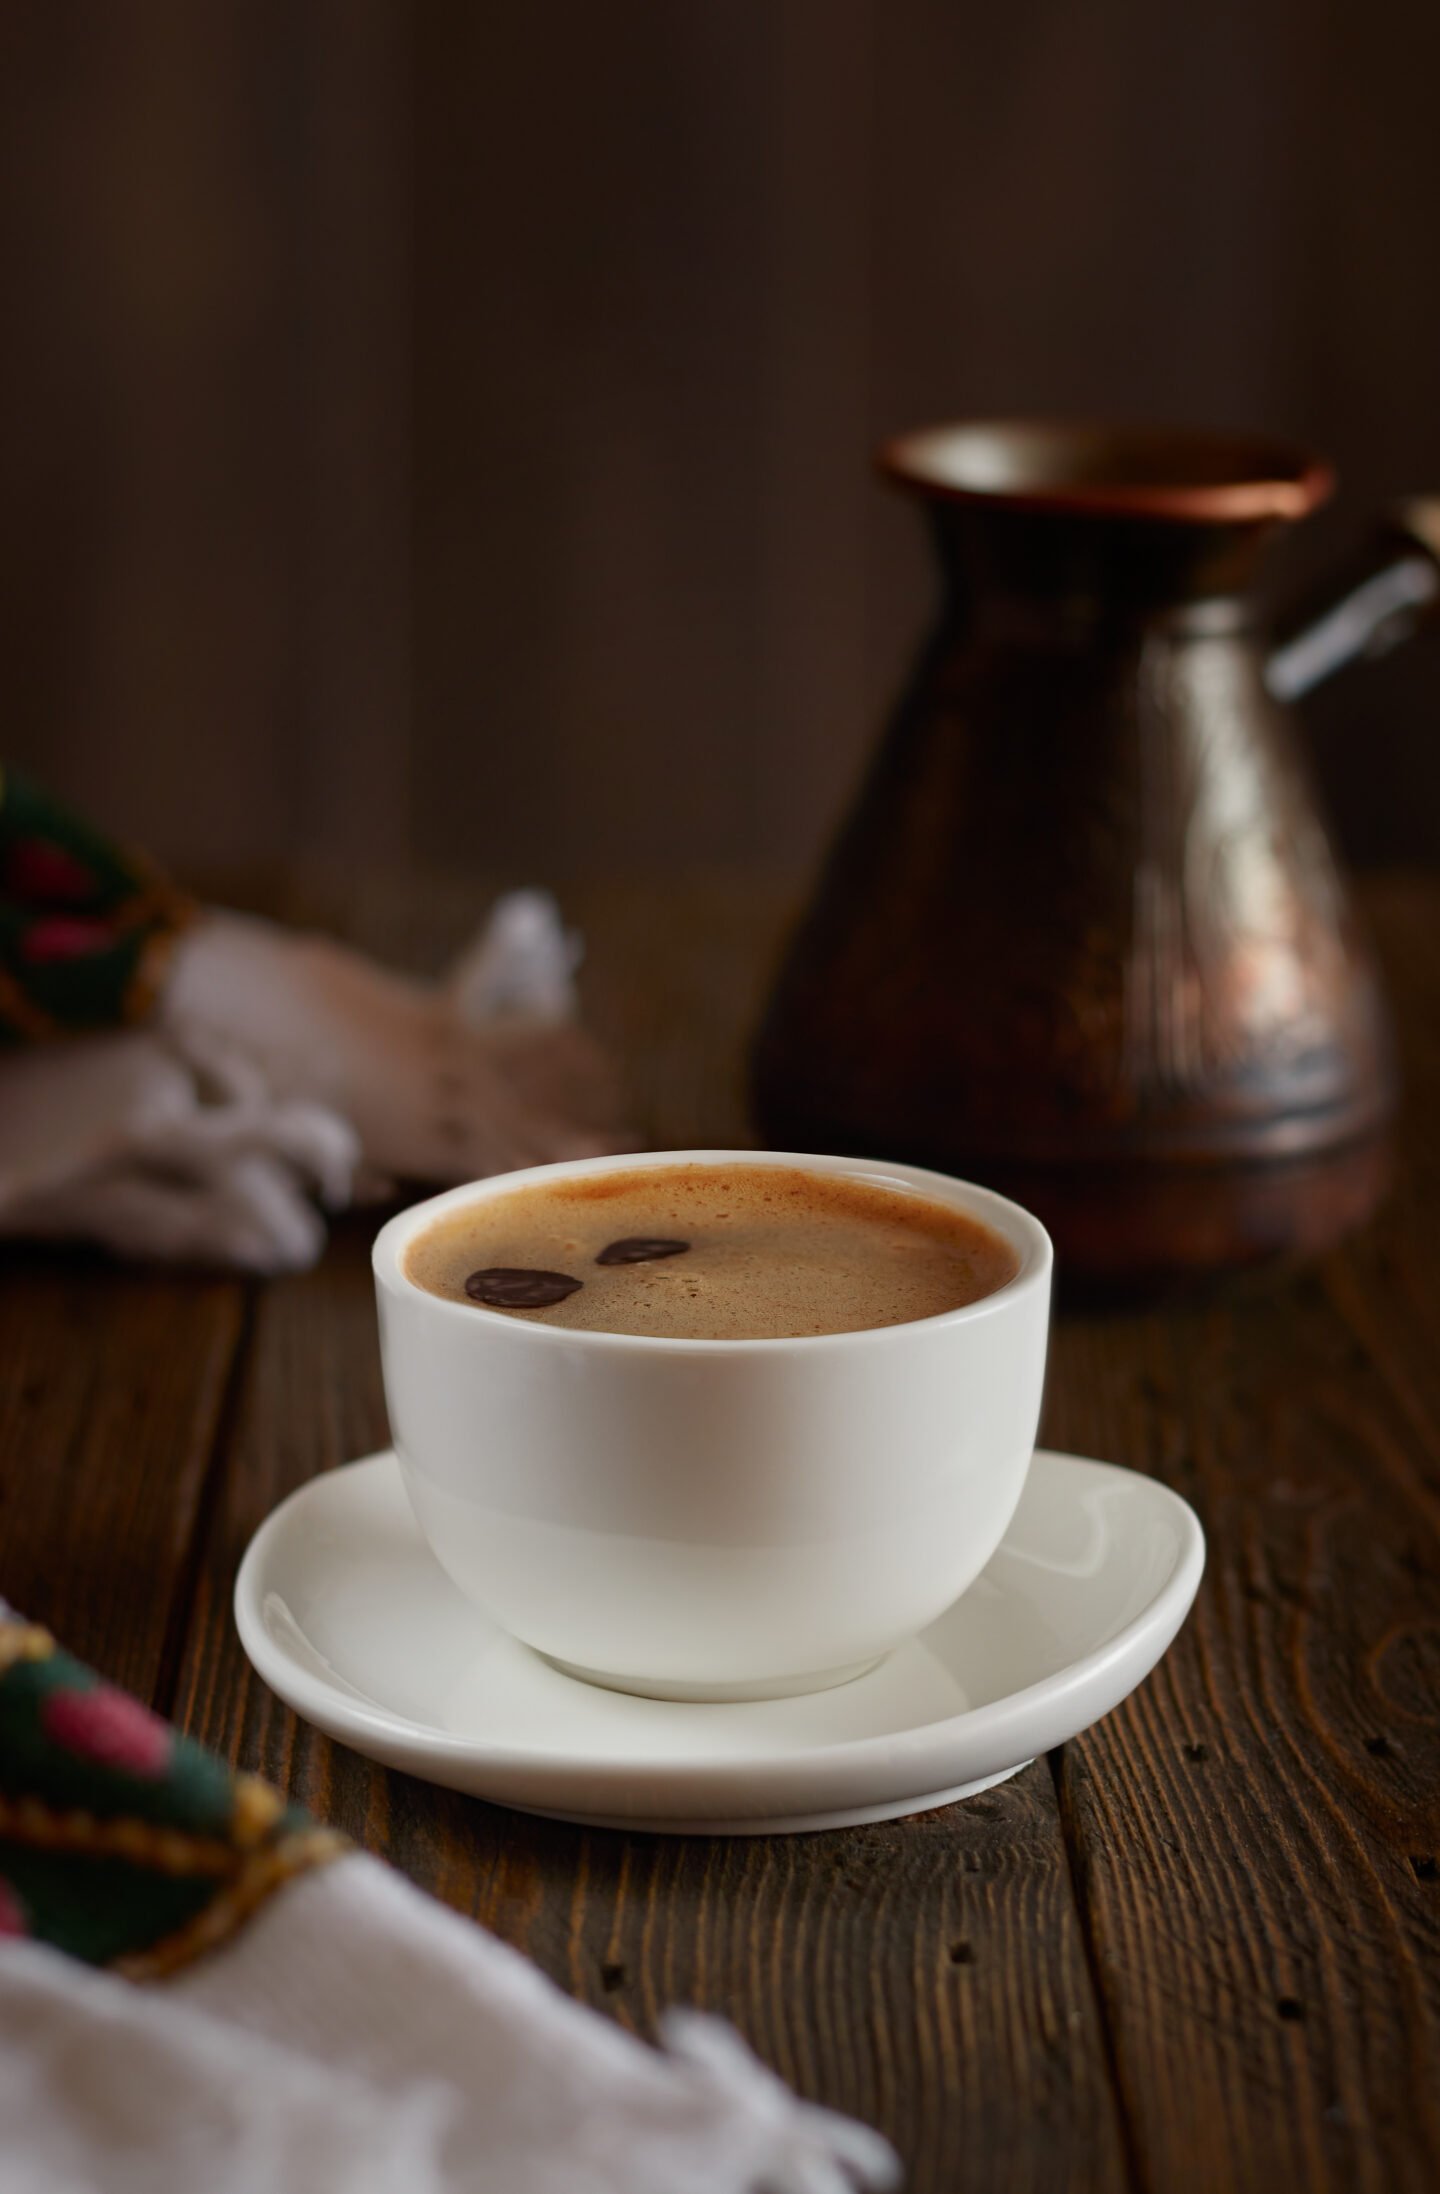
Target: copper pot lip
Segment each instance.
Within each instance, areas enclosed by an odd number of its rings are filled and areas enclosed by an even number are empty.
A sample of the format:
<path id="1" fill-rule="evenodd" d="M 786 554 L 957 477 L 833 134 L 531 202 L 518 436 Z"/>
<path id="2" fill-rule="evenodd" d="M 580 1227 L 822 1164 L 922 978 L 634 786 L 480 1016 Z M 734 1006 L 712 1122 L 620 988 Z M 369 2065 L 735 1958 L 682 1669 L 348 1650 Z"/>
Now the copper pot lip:
<path id="1" fill-rule="evenodd" d="M 1328 498 L 1336 481 L 1331 464 L 1296 445 L 1264 435 L 1219 432 L 1147 423 L 1039 417 L 958 420 L 923 427 L 886 439 L 877 452 L 877 466 L 891 482 L 940 502 L 1175 522 L 1238 523 L 1302 518 Z"/>

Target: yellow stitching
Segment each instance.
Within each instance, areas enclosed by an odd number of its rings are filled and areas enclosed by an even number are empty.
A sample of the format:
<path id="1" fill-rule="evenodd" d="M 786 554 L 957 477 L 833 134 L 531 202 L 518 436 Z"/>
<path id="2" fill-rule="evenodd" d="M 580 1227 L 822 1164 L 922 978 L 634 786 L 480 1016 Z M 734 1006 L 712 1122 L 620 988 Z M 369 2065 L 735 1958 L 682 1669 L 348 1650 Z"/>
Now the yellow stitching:
<path id="1" fill-rule="evenodd" d="M 234 1864 L 236 1850 L 226 1840 L 199 1837 L 133 1818 L 102 1819 L 82 1809 L 56 1813 L 32 1796 L 8 1797 L 0 1793 L 0 1836 L 40 1849 L 81 1852 L 90 1856 L 117 1856 L 173 1876 L 226 1874 Z"/>
<path id="2" fill-rule="evenodd" d="M 129 894 L 95 917 L 111 929 L 116 943 L 128 940 L 158 921 L 176 929 L 185 926 L 195 915 L 194 903 L 157 872 L 146 871 L 139 874 Z"/>
<path id="3" fill-rule="evenodd" d="M 284 1810 L 285 1801 L 278 1791 L 258 1777 L 249 1774 L 237 1777 L 231 1829 L 235 1844 L 241 1848 L 249 1848 L 260 1842 Z"/>
<path id="4" fill-rule="evenodd" d="M 90 918 L 99 921 L 111 932 L 111 949 L 130 942 L 149 922 L 163 923 L 143 944 L 121 1002 L 121 1022 L 127 1024 L 145 1017 L 162 987 L 172 949 L 180 932 L 194 920 L 195 904 L 157 873 L 152 875 L 113 908 Z M 0 967 L 0 1011 L 18 1032 L 35 1040 L 75 1032 L 34 1001 L 15 977 Z"/>
<path id="5" fill-rule="evenodd" d="M 49 1633 L 39 1626 L 13 1624 L 0 1624 L 0 1676 L 17 1663 L 45 1660 L 55 1651 L 55 1642 Z"/>
<path id="6" fill-rule="evenodd" d="M 348 1839 L 331 1830 L 314 1828 L 299 1832 L 252 1856 L 235 1881 L 219 1891 L 206 1907 L 172 1935 L 141 1951 L 124 1955 L 112 1961 L 110 1969 L 131 1980 L 148 1981 L 163 1978 L 229 1939 L 278 1886 L 315 1866 L 327 1863 L 352 1849 Z"/>
<path id="7" fill-rule="evenodd" d="M 122 998 L 120 1010 L 122 1023 L 129 1026 L 147 1017 L 165 986 L 175 949 L 190 920 L 189 910 L 174 917 L 174 926 L 154 930 L 145 940 Z"/>

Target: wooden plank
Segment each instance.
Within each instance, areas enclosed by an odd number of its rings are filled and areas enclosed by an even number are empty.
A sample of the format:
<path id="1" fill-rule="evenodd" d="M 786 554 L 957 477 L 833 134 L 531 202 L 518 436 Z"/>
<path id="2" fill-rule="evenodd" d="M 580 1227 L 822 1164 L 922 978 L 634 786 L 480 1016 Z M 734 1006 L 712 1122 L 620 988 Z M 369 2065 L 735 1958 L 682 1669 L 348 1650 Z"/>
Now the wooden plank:
<path id="1" fill-rule="evenodd" d="M 384 1434 L 364 1226 L 345 1228 L 322 1269 L 265 1291 L 229 1464 L 216 1506 L 186 1647 L 179 1713 L 190 1733 L 265 1774 L 427 1888 L 522 1949 L 568 1991 L 648 2035 L 667 2003 L 691 2003 L 723 2013 L 802 2092 L 883 2126 L 907 2157 L 916 2194 L 962 2186 L 1011 2194 L 1053 2187 L 1055 2156 L 1071 2158 L 1067 2187 L 1110 2191 L 1128 2185 L 1097 2015 L 1048 1773 L 1043 1762 L 1006 1787 L 939 1814 L 853 1831 L 786 1839 L 667 1839 L 571 1829 L 463 1799 L 369 1764 L 296 1721 L 248 1671 L 234 1636 L 229 1603 L 234 1570 L 249 1535 L 278 1498 L 316 1471 L 381 1443 Z"/>
<path id="2" fill-rule="evenodd" d="M 49 7 L 7 10 L 0 94 L 0 228 L 9 334 L 0 359 L 0 403 L 27 428 L 0 446 L 0 489 L 9 521 L 0 548 L 0 633 L 11 705 L 5 759 L 28 766 L 111 827 L 173 861 L 252 859 L 303 846 L 346 858 L 407 846 L 409 512 L 404 463 L 409 435 L 407 247 L 410 11 L 393 0 L 150 0 L 89 13 L 77 66 L 75 23 Z"/>
<path id="3" fill-rule="evenodd" d="M 1066 2188 L 1117 2189 L 1128 2184 L 1094 2000 L 1043 1762 L 1006 1786 L 944 1812 L 852 1831 L 760 1840 L 629 1837 L 506 1820 L 503 1852 L 479 1875 L 468 1909 L 531 1954 L 568 1991 L 647 2035 L 667 2003 L 692 2003 L 730 2018 L 761 2056 L 801 2092 L 882 2127 L 905 2158 L 913 2194 L 1055 2188 L 1057 2158 L 1066 2158 Z"/>
<path id="4" fill-rule="evenodd" d="M 450 0 L 415 10 L 414 282 L 415 814 L 417 841 L 430 857 L 577 864 L 593 854 L 655 870 L 750 853 L 760 648 L 757 593 L 769 342 L 771 170 L 779 123 L 766 51 L 771 10 L 750 0 L 717 9 L 638 1 L 619 22 L 601 7 L 567 9 L 559 67 L 554 17 L 515 9 L 498 41 L 483 11 Z"/>
<path id="5" fill-rule="evenodd" d="M 295 843 L 354 861 L 406 857 L 411 843 L 413 730 L 410 598 L 413 562 L 409 460 L 413 421 L 410 384 L 411 84 L 412 11 L 395 0 L 307 0 L 271 18 L 294 43 L 302 135 L 290 139 L 295 161 L 285 214 L 294 234 L 294 362 L 300 418 L 292 523 L 297 539 L 294 671 L 301 746 L 297 794 L 288 818 Z"/>
<path id="6" fill-rule="evenodd" d="M 1205 1303 L 1129 1319 L 1066 1319 L 1058 1334 L 1048 1434 L 1056 1442 L 1154 1471 L 1196 1502 L 1210 1534 L 1210 1568 L 1195 1616 L 1156 1678 L 1062 1758 L 1059 1789 L 1143 2184 L 1181 2194 L 1216 2188 L 1430 2189 L 1440 2182 L 1440 1619 L 1440 1392 L 1437 1168 L 1425 1142 L 1437 1095 L 1436 893 L 1382 902 L 1411 1057 L 1413 1140 L 1395 1200 L 1376 1228 L 1320 1266 L 1237 1285 Z"/>
<path id="7" fill-rule="evenodd" d="M 145 1698 L 166 1701 L 172 1602 L 188 1593 L 187 1567 L 231 1370 L 241 1341 L 246 1291 L 238 1281 L 121 1268 L 95 1255 L 10 1249 L 0 1263 L 0 1593 L 56 1633 L 69 1648 Z"/>
<path id="8" fill-rule="evenodd" d="M 235 1760 L 259 1769 L 362 1841 L 384 1843 L 386 1832 L 384 1777 L 299 1724 L 249 1672 L 234 1632 L 231 1604 L 234 1574 L 248 1538 L 277 1501 L 317 1472 L 382 1446 L 387 1438 L 368 1254 L 374 1224 L 359 1216 L 339 1226 L 323 1264 L 312 1272 L 271 1281 L 261 1293 L 231 1433 L 195 1581 L 175 1710 L 182 1727 Z"/>
<path id="9" fill-rule="evenodd" d="M 665 2004 L 688 2001 L 722 2013 L 801 2091 L 885 2127 L 908 2160 L 914 2194 L 1053 2189 L 1060 2157 L 1067 2187 L 1109 2194 L 1130 2184 L 1051 1780 L 1043 1762 L 1000 1791 L 913 1821 L 790 1839 L 666 1839 L 585 1831 L 523 1818 L 373 1767 L 297 1722 L 248 1671 L 233 1633 L 229 1596 L 242 1547 L 273 1503 L 314 1472 L 382 1444 L 385 1432 L 368 1264 L 368 1224 L 342 1226 L 320 1270 L 264 1290 L 224 1477 L 213 1509 L 184 1653 L 179 1711 L 191 1733 L 270 1777 L 431 1890 L 517 1945 L 571 1992 L 647 2034 Z M 650 1136 L 665 1145 L 742 1135 L 736 1056 L 774 919 L 755 898 L 716 887 L 679 903 L 631 890 L 591 894 L 579 909 L 592 937 L 591 978 L 598 1019 L 637 1063 L 636 1101 Z M 454 941 L 420 924 L 437 951 Z"/>

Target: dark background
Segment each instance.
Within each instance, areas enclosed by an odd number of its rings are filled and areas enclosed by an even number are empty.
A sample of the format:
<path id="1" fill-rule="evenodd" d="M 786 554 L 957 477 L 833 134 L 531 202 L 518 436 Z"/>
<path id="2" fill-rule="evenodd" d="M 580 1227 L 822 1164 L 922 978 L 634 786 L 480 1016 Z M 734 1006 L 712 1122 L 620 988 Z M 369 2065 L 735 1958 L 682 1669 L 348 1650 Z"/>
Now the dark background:
<path id="1" fill-rule="evenodd" d="M 941 0 L 413 0 L 14 0 L 0 14 L 0 147 L 5 287 L 2 646 L 9 721 L 0 749 L 191 871 L 274 860 L 453 864 L 540 877 L 668 866 L 790 869 L 814 853 L 924 617 L 929 583 L 915 517 L 872 483 L 868 451 L 883 431 L 967 411 L 1085 411 L 1274 429 L 1333 454 L 1345 492 L 1276 569 L 1280 587 L 1305 581 L 1392 494 L 1440 485 L 1440 10 L 1388 0 L 1223 0 L 1206 8 L 1130 0 L 1031 0 L 983 9 Z M 1440 859 L 1440 642 L 1345 678 L 1307 711 L 1344 844 L 1364 864 Z"/>

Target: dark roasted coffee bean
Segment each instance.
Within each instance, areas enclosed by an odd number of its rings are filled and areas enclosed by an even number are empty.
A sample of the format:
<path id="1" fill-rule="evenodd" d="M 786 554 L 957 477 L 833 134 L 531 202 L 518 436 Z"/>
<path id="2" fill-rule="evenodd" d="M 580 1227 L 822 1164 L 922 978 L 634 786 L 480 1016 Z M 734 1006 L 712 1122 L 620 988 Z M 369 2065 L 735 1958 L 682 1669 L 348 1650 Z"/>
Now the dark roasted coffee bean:
<path id="1" fill-rule="evenodd" d="M 486 1268 L 472 1273 L 465 1280 L 465 1292 L 472 1300 L 492 1307 L 513 1308 L 538 1308 L 551 1306 L 567 1298 L 584 1284 L 581 1280 L 558 1272 L 524 1268 Z"/>
<path id="2" fill-rule="evenodd" d="M 687 1241 L 658 1238 L 633 1237 L 621 1239 L 611 1243 L 599 1253 L 595 1260 L 598 1265 L 609 1266 L 648 1262 L 672 1257 L 687 1251 L 691 1246 Z"/>

